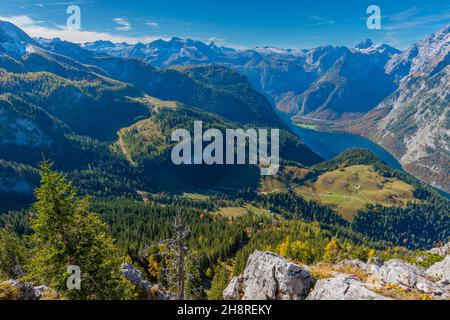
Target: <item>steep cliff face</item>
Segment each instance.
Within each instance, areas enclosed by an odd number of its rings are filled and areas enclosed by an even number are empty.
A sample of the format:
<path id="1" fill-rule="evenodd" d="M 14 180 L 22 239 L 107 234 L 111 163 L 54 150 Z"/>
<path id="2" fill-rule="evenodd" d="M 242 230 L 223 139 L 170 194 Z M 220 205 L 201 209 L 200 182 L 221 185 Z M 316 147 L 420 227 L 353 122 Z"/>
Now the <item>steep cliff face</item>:
<path id="1" fill-rule="evenodd" d="M 350 51 L 336 61 L 334 65 L 314 82 L 301 96 L 298 112 L 299 115 L 307 115 L 319 118 L 334 119 L 351 115 L 360 114 L 364 113 L 378 105 L 382 100 L 396 89 L 395 76 L 386 73 L 384 67 L 391 57 L 390 52 L 377 47 L 372 47 L 369 49 L 358 49 Z"/>
<path id="2" fill-rule="evenodd" d="M 393 57 L 386 66 L 386 71 L 391 74 L 395 73 L 402 77 L 421 71 L 427 67 L 436 57 L 441 56 L 447 52 L 450 39 L 450 25 L 447 25 L 446 27 L 429 36 L 420 42 L 413 44 L 412 46 L 401 53 L 394 56 Z"/>
<path id="3" fill-rule="evenodd" d="M 367 114 L 362 121 L 357 124 L 357 131 L 375 141 L 396 156 L 407 170 L 425 181 L 450 193 L 450 63 L 450 27 L 447 28 L 414 45 L 404 53 L 392 60 L 388 66 L 391 69 L 402 69 L 402 73 L 407 72 L 407 76 L 400 82 L 399 88 L 376 108 Z"/>

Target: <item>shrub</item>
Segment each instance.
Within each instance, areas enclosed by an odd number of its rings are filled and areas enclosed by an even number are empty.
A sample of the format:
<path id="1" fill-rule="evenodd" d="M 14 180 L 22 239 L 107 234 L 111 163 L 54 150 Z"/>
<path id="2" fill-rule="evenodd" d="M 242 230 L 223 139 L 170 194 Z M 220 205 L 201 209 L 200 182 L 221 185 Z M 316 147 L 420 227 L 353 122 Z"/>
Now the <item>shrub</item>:
<path id="1" fill-rule="evenodd" d="M 1 282 L 0 285 L 0 300 L 17 300 L 18 296 L 18 292 L 16 287 L 15 287 L 11 284 L 7 282 Z"/>

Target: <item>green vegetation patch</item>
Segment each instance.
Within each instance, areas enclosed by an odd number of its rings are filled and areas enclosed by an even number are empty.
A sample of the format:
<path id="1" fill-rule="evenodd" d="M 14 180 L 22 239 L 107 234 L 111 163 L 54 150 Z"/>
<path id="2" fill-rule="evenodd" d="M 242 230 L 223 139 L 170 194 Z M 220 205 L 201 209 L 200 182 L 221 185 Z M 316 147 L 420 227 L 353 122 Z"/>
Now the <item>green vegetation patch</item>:
<path id="1" fill-rule="evenodd" d="M 421 202 L 414 197 L 414 187 L 396 178 L 390 178 L 384 177 L 377 173 L 371 165 L 354 165 L 352 166 L 343 168 L 325 173 L 321 175 L 314 181 L 298 187 L 295 189 L 297 193 L 308 199 L 317 201 L 326 205 L 330 205 L 347 220 L 352 220 L 353 215 L 359 210 L 365 208 L 369 203 L 373 205 L 378 204 L 385 206 L 396 206 L 403 207 L 412 202 Z"/>

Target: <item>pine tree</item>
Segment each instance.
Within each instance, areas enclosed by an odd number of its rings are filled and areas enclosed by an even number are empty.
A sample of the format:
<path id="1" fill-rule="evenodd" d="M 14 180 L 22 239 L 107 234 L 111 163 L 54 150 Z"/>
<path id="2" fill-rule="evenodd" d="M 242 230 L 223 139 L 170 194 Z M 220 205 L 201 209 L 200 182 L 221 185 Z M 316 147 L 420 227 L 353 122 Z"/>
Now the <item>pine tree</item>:
<path id="1" fill-rule="evenodd" d="M 219 262 L 219 263 L 214 269 L 214 276 L 211 283 L 211 288 L 208 294 L 208 299 L 213 300 L 223 300 L 223 292 L 224 290 L 227 286 L 229 281 L 228 276 L 228 274 L 225 263 Z"/>
<path id="2" fill-rule="evenodd" d="M 120 274 L 120 261 L 117 254 L 117 250 L 106 226 L 95 213 L 90 212 L 90 197 L 81 198 L 77 196 L 77 191 L 64 175 L 52 170 L 52 163 L 45 161 L 40 164 L 41 174 L 41 185 L 36 190 L 35 194 L 37 201 L 34 205 L 31 218 L 31 226 L 34 231 L 31 239 L 34 246 L 33 257 L 29 266 L 29 273 L 26 277 L 38 283 L 44 284 L 59 292 L 64 299 L 126 299 L 132 296 L 131 286 Z M 67 272 L 69 266 L 79 266 L 81 273 L 81 289 L 68 289 L 67 280 L 72 275 Z"/>

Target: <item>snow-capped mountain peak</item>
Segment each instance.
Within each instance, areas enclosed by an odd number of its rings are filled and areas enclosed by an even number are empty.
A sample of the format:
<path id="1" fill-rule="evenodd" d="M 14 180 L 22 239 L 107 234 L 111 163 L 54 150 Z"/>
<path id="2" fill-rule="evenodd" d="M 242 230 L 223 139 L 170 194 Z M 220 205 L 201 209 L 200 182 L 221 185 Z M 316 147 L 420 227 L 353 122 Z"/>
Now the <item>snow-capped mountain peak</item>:
<path id="1" fill-rule="evenodd" d="M 27 52 L 27 47 L 32 46 L 40 46 L 34 40 L 19 28 L 13 24 L 9 22 L 0 20 L 0 51 L 14 57 L 19 57 Z"/>
<path id="2" fill-rule="evenodd" d="M 368 54 L 380 53 L 381 54 L 392 55 L 400 53 L 401 51 L 393 47 L 386 44 L 375 44 L 371 39 L 367 39 L 357 44 L 354 49 L 357 52 Z"/>
<path id="3" fill-rule="evenodd" d="M 373 46 L 374 44 L 372 40 L 371 39 L 367 39 L 359 43 L 355 46 L 355 48 L 360 49 L 367 49 Z"/>

